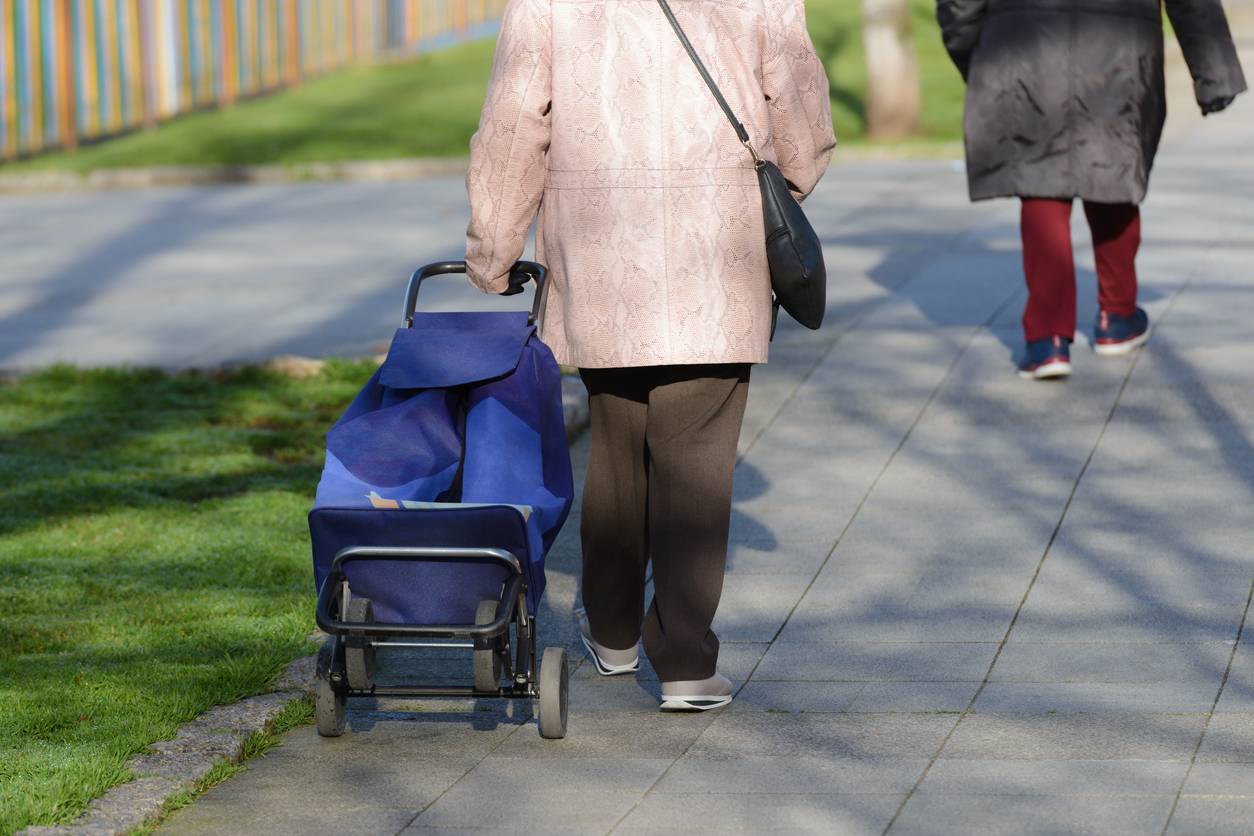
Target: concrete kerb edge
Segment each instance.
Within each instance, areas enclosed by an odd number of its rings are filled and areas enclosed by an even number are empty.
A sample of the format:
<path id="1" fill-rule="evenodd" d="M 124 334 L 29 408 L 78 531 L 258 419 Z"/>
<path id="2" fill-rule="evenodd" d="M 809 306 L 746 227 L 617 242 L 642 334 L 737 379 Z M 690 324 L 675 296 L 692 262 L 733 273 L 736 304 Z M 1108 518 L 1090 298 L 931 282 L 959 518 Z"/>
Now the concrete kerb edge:
<path id="1" fill-rule="evenodd" d="M 434 177 L 464 176 L 468 169 L 468 159 L 464 157 L 443 158 L 404 158 L 389 160 L 359 160 L 286 164 L 230 165 L 182 165 L 103 169 L 83 173 L 67 171 L 36 171 L 13 174 L 0 171 L 0 196 L 19 195 L 81 193 L 152 188 L 218 185 L 281 184 L 334 181 L 357 182 L 396 182 Z M 834 163 L 923 159 L 955 159 L 962 156 L 961 142 L 939 140 L 900 144 L 859 143 L 839 146 L 834 157 Z"/>
<path id="2" fill-rule="evenodd" d="M 469 161 L 463 157 L 452 157 L 303 163 L 290 165 L 160 166 L 133 168 L 99 169 L 84 173 L 61 171 L 38 171 L 14 174 L 0 172 L 0 195 L 87 192 L 165 187 L 235 184 L 276 184 L 317 181 L 391 182 L 428 177 L 465 175 Z"/>
<path id="3" fill-rule="evenodd" d="M 68 825 L 30 827 L 19 832 L 18 836 L 123 836 L 158 817 L 168 799 L 192 788 L 220 762 L 239 763 L 244 743 L 252 733 L 263 732 L 291 704 L 312 694 L 316 656 L 310 655 L 291 661 L 276 681 L 271 692 L 250 697 L 232 704 L 216 706 L 180 727 L 174 738 L 152 744 L 149 752 L 130 757 L 126 765 L 137 775 L 136 780 L 114 787 L 90 804 L 86 813 Z M 579 378 L 567 375 L 562 377 L 564 414 L 568 438 L 576 438 L 587 426 L 589 418 L 584 386 Z"/>
<path id="4" fill-rule="evenodd" d="M 252 734 L 265 731 L 289 705 L 305 697 L 305 691 L 287 689 L 253 696 L 232 704 L 216 706 L 180 727 L 173 739 L 154 742 L 147 752 L 130 757 L 126 765 L 136 776 L 135 780 L 114 787 L 92 802 L 82 817 L 67 825 L 31 827 L 19 832 L 19 836 L 47 836 L 51 834 L 76 834 L 84 836 L 123 836 L 160 815 L 167 800 L 179 793 L 191 789 L 220 762 L 238 763 L 242 758 L 244 744 Z M 293 686 L 310 665 L 307 659 L 297 659 L 278 681 L 283 686 Z"/>

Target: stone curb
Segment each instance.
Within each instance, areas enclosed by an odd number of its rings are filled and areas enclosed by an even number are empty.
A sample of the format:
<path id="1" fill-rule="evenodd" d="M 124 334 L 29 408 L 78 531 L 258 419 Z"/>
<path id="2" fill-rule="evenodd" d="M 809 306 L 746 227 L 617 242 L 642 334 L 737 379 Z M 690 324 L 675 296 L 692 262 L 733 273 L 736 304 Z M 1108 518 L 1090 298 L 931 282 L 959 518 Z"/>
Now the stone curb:
<path id="1" fill-rule="evenodd" d="M 233 704 L 214 707 L 180 728 L 174 738 L 152 744 L 148 753 L 133 756 L 126 765 L 138 776 L 136 780 L 116 786 L 90 804 L 86 813 L 69 825 L 31 827 L 19 832 L 18 836 L 123 836 L 157 816 L 167 799 L 194 786 L 220 761 L 238 762 L 241 757 L 243 744 L 252 733 L 264 731 L 289 704 L 312 693 L 315 659 L 312 654 L 290 662 L 270 693 L 250 697 Z M 564 415 L 569 439 L 575 437 L 589 424 L 586 390 L 578 377 L 562 377 Z"/>
<path id="2" fill-rule="evenodd" d="M 468 163 L 465 158 L 411 158 L 407 159 L 276 165 L 201 166 L 160 166 L 137 168 L 100 169 L 83 174 L 63 171 L 38 171 L 15 174 L 0 173 L 0 195 L 81 192 L 222 184 L 276 184 L 312 181 L 391 182 L 435 176 L 465 175 Z"/>
<path id="3" fill-rule="evenodd" d="M 157 815 L 168 798 L 191 787 L 221 761 L 239 761 L 245 740 L 253 733 L 263 731 L 292 702 L 304 696 L 300 690 L 281 690 L 248 698 L 233 704 L 214 707 L 180 728 L 174 738 L 153 743 L 148 753 L 133 756 L 126 764 L 138 777 L 133 781 L 115 787 L 91 803 L 86 813 L 71 825 L 30 827 L 20 832 L 20 836 L 45 836 L 49 834 L 79 834 L 83 836 L 111 836 L 128 833 Z M 285 674 L 283 681 L 289 681 L 292 676 Z"/>

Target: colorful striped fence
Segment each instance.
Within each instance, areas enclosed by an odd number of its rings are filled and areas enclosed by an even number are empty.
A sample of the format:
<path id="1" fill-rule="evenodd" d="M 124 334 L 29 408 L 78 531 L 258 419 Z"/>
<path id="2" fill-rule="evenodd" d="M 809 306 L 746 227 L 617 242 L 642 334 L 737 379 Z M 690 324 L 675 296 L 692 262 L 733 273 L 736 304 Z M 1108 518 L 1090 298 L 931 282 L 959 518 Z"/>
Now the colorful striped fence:
<path id="1" fill-rule="evenodd" d="M 229 103 L 238 98 L 275 90 L 356 61 L 419 51 L 469 35 L 498 18 L 505 0 L 0 0 L 0 160 L 58 147 L 74 148 L 80 140 L 101 137 L 156 123 L 192 109 Z"/>

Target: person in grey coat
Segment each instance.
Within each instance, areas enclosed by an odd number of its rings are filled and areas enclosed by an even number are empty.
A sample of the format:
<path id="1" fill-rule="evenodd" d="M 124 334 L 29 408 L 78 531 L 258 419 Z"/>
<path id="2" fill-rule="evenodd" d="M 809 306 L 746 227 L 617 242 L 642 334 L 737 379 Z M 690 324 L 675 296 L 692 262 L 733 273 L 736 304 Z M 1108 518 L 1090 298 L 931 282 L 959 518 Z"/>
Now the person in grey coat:
<path id="1" fill-rule="evenodd" d="M 974 200 L 1002 197 L 1022 198 L 1021 229 L 1029 297 L 1023 320 L 1027 350 L 1019 372 L 1028 378 L 1066 377 L 1070 372 L 1070 345 L 1076 329 L 1075 274 L 1070 235 L 1072 200 L 1082 199 L 1094 240 L 1099 284 L 1099 311 L 1094 337 L 1096 354 L 1124 355 L 1149 339 L 1149 319 L 1137 304 L 1135 258 L 1140 242 L 1139 205 L 1144 199 L 1166 116 L 1163 26 L 1161 0 L 938 0 L 937 15 L 946 48 L 967 83 L 964 128 L 970 196 Z M 1220 0 L 1165 0 L 1166 9 L 1195 83 L 1196 99 L 1205 115 L 1223 110 L 1247 87 Z"/>

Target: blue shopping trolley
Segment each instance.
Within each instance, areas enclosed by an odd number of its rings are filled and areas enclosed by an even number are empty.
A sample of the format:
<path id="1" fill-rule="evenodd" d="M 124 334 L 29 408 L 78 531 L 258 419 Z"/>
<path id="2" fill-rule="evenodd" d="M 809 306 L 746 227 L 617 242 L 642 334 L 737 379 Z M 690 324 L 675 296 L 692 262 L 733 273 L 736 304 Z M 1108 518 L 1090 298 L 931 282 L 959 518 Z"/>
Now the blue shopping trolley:
<path id="1" fill-rule="evenodd" d="M 358 697 L 469 697 L 538 700 L 539 732 L 545 738 L 565 737 L 570 672 L 564 647 L 546 648 L 537 666 L 537 609 L 545 586 L 544 558 L 569 513 L 574 489 L 562 407 L 560 370 L 548 348 L 538 338 L 535 322 L 543 303 L 546 271 L 533 261 L 516 263 L 505 296 L 521 292 L 529 280 L 536 284 L 534 308 L 528 312 L 422 313 L 415 311 L 422 284 L 432 276 L 465 273 L 465 262 L 440 262 L 415 271 L 406 291 L 403 326 L 396 332 L 385 361 L 327 435 L 326 462 L 309 519 L 317 597 L 316 621 L 328 636 L 318 653 L 314 714 L 319 734 L 338 737 L 344 730 L 346 700 Z M 376 683 L 376 653 L 381 646 L 405 652 L 453 648 L 468 651 L 467 685 Z"/>

